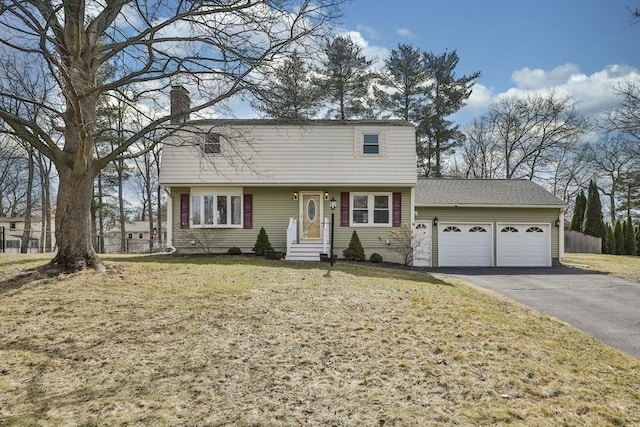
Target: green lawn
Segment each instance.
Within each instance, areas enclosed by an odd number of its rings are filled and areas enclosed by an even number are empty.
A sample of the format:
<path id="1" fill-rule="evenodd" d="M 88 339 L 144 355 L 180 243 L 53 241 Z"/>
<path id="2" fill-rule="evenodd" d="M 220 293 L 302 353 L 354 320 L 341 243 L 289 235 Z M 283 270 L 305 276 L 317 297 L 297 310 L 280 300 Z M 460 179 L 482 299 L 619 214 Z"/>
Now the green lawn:
<path id="1" fill-rule="evenodd" d="M 634 256 L 610 255 L 600 254 L 577 253 L 565 254 L 563 263 L 570 266 L 583 269 L 605 273 L 640 283 L 640 256 Z"/>
<path id="2" fill-rule="evenodd" d="M 0 260 L 0 425 L 38 426 L 95 425 L 238 425 L 305 425 L 422 426 L 463 425 L 560 425 L 619 426 L 640 424 L 640 361 L 597 342 L 565 324 L 486 292 L 455 282 L 445 282 L 422 273 L 338 263 L 328 277 L 325 263 L 294 263 L 230 257 L 107 257 L 105 274 L 88 272 L 49 278 L 27 269 L 45 262 L 44 257 L 4 256 Z"/>

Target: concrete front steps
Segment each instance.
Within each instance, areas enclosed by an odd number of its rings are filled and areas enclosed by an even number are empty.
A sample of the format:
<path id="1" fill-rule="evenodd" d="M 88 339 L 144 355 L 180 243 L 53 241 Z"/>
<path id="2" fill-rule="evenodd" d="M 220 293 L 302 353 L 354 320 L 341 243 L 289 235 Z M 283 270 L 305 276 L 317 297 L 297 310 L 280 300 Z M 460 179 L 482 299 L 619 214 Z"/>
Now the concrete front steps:
<path id="1" fill-rule="evenodd" d="M 304 261 L 320 261 L 320 255 L 323 251 L 323 245 L 322 241 L 305 241 L 307 242 L 293 243 L 289 252 L 286 256 L 285 260 Z"/>

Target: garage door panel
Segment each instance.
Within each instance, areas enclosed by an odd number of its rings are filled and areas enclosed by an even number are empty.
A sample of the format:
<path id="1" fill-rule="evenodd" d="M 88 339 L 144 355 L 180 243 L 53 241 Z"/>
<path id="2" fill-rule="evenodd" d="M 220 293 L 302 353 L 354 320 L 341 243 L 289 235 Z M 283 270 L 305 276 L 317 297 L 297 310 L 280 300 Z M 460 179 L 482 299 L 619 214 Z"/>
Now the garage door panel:
<path id="1" fill-rule="evenodd" d="M 438 266 L 492 266 L 493 262 L 492 239 L 491 226 L 487 224 L 463 224 L 441 223 L 439 227 L 438 236 Z"/>
<path id="2" fill-rule="evenodd" d="M 499 224 L 497 228 L 497 266 L 551 266 L 551 230 L 549 224 Z"/>

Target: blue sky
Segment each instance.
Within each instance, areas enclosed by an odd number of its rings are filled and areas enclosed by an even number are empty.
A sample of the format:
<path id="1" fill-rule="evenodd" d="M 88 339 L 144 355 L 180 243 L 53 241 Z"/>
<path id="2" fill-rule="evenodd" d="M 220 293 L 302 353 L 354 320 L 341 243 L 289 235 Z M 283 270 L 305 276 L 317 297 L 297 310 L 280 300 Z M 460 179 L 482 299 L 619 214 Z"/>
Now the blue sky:
<path id="1" fill-rule="evenodd" d="M 640 0 L 353 0 L 344 7 L 339 33 L 348 34 L 364 48 L 365 55 L 378 58 L 379 64 L 400 43 L 407 43 L 419 48 L 437 53 L 456 49 L 460 58 L 458 75 L 481 70 L 482 75 L 466 110 L 466 116 L 477 115 L 491 102 L 506 94 L 521 94 L 551 90 L 572 96 L 585 114 L 592 115 L 610 107 L 615 101 L 611 89 L 617 82 L 628 81 L 640 82 L 640 23 L 632 24 L 628 8 L 640 9 Z"/>

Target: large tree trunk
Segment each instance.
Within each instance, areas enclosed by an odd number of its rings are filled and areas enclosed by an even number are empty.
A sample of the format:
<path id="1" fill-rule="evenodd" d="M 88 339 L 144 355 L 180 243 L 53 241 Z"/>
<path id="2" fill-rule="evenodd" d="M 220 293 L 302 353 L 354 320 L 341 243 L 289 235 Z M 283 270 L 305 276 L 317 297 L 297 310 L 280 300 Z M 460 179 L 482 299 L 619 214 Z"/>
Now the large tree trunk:
<path id="1" fill-rule="evenodd" d="M 91 222 L 90 215 L 94 175 L 88 170 L 77 172 L 63 168 L 59 173 L 60 182 L 57 200 L 56 225 L 55 235 L 58 246 L 58 253 L 51 262 L 53 266 L 58 267 L 65 271 L 79 271 L 87 268 L 102 269 L 102 264 L 95 252 L 91 240 Z"/>

